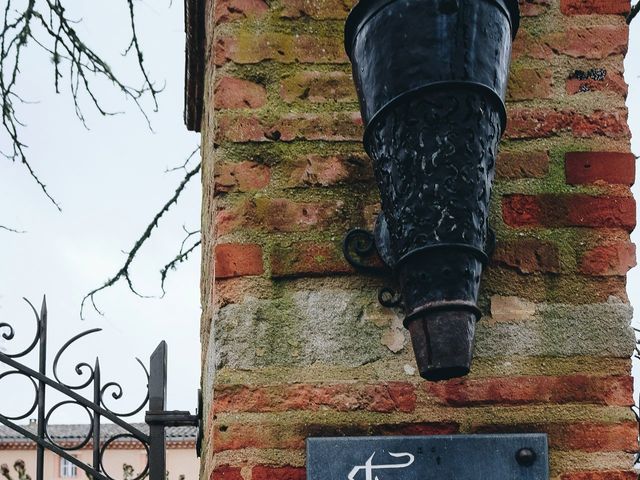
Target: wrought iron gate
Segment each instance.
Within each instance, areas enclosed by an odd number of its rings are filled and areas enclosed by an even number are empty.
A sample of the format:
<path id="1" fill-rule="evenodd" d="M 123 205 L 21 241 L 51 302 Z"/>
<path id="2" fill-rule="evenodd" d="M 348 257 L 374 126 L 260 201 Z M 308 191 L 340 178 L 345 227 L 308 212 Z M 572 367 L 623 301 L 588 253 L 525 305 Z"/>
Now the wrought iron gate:
<path id="1" fill-rule="evenodd" d="M 200 423 L 202 409 L 200 392 L 198 392 L 198 409 L 195 416 L 186 411 L 166 411 L 167 345 L 165 341 L 161 342 L 150 357 L 150 370 L 137 358 L 148 379 L 147 393 L 142 403 L 132 411 L 122 413 L 116 412 L 107 407 L 104 400 L 106 394 L 110 393 L 112 398 L 117 400 L 123 396 L 123 387 L 117 382 L 103 383 L 98 358 L 93 366 L 83 362 L 76 364 L 75 371 L 78 376 L 85 378 L 73 385 L 61 381 L 58 372 L 60 357 L 75 341 L 102 329 L 93 328 L 74 336 L 59 349 L 54 358 L 52 367 L 53 379 L 47 376 L 47 316 L 46 299 L 43 299 L 40 314 L 31 303 L 25 299 L 33 312 L 36 322 L 36 334 L 27 348 L 17 353 L 0 353 L 0 362 L 10 367 L 8 371 L 0 372 L 0 382 L 7 377 L 15 375 L 28 378 L 34 389 L 34 399 L 27 412 L 12 416 L 0 414 L 1 423 L 36 443 L 36 480 L 44 480 L 44 450 L 49 450 L 85 471 L 88 477 L 94 480 L 117 480 L 105 470 L 103 462 L 104 456 L 110 445 L 119 440 L 132 439 L 140 443 L 146 451 L 147 464 L 134 480 L 140 480 L 148 476 L 150 480 L 165 480 L 166 471 L 165 444 L 165 428 L 175 426 L 198 426 L 197 451 L 200 455 L 201 433 Z M 49 420 L 54 412 L 65 405 L 78 405 L 87 412 L 91 424 L 86 436 L 79 443 L 72 445 L 59 443 L 48 431 Z M 124 420 L 142 411 L 147 406 L 145 421 L 149 427 L 148 435 Z M 101 434 L 101 423 L 103 419 L 112 422 L 122 429 L 122 433 L 117 433 L 105 438 Z M 84 463 L 69 452 L 86 448 L 90 443 L 93 454 L 91 464 Z M 63 394 L 66 399 L 46 408 L 47 387 Z M 29 418 L 35 412 L 37 416 L 37 434 L 33 433 L 15 422 Z M 38 348 L 38 371 L 18 362 Z M 10 341 L 15 337 L 15 329 L 10 323 L 0 322 L 0 333 L 5 340 Z M 79 391 L 92 388 L 92 399 L 80 395 Z"/>

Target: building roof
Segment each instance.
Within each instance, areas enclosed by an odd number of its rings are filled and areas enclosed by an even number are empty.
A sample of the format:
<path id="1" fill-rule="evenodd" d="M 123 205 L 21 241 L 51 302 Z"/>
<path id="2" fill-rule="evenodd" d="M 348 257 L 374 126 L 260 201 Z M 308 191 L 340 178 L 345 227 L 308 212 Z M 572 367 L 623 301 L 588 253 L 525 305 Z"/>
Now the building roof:
<path id="1" fill-rule="evenodd" d="M 48 433 L 54 442 L 65 446 L 76 445 L 82 442 L 88 434 L 91 428 L 90 424 L 53 424 L 48 426 Z M 197 428 L 189 426 L 167 427 L 165 433 L 167 446 L 175 448 L 189 448 L 194 446 L 197 438 Z M 6 426 L 0 424 L 0 450 L 4 449 L 35 448 L 35 443 Z M 105 441 L 116 435 L 126 433 L 124 429 L 114 424 L 101 424 L 101 440 Z M 140 442 L 126 436 L 114 443 L 114 447 L 125 448 L 141 448 Z M 146 434 L 150 433 L 147 423 L 134 423 L 131 425 Z M 29 425 L 20 425 L 35 435 L 37 431 L 37 423 L 32 421 Z M 87 445 L 91 447 L 91 442 Z"/>

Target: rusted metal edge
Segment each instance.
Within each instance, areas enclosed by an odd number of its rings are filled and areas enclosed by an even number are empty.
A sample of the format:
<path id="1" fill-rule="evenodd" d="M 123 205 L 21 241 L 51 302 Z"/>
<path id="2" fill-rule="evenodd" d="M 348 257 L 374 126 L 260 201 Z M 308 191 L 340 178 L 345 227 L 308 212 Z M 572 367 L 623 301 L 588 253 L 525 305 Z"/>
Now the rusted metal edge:
<path id="1" fill-rule="evenodd" d="M 184 106 L 184 121 L 188 130 L 199 132 L 201 123 L 203 103 L 204 81 L 204 55 L 205 33 L 205 16 L 204 12 L 205 0 L 185 0 L 185 32 L 186 36 L 185 45 L 185 83 Z"/>

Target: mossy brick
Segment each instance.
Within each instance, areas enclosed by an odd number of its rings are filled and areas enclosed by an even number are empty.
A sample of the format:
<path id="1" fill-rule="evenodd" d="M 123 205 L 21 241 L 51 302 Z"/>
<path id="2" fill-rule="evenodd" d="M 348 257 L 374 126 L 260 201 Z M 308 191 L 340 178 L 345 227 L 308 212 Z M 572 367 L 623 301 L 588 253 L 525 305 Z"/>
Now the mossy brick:
<path id="1" fill-rule="evenodd" d="M 359 113 L 334 113 L 284 114 L 282 117 L 270 120 L 254 116 L 225 114 L 218 116 L 218 126 L 216 138 L 219 143 L 224 141 L 235 142 L 265 142 L 274 141 L 289 142 L 303 140 L 338 141 L 351 141 L 360 140 L 362 136 L 362 122 Z"/>
<path id="2" fill-rule="evenodd" d="M 284 198 L 259 197 L 255 199 L 255 218 L 252 227 L 264 229 L 273 232 L 287 232 L 306 231 L 331 227 L 344 222 L 340 221 L 348 217 L 348 213 L 345 208 L 345 202 L 341 200 L 337 201 L 317 202 L 297 202 Z"/>
<path id="3" fill-rule="evenodd" d="M 213 447 L 215 451 L 238 450 L 248 448 L 271 449 L 296 449 L 301 450 L 305 448 L 306 437 L 317 437 L 387 435 L 441 435 L 454 434 L 459 431 L 459 426 L 454 422 L 435 422 L 423 421 L 419 422 L 393 423 L 371 422 L 363 420 L 340 424 L 324 421 L 319 418 L 316 423 L 308 419 L 304 422 L 298 422 L 276 417 L 269 422 L 259 422 L 251 423 L 243 422 L 223 423 L 218 419 L 218 427 L 213 432 Z"/>
<path id="4" fill-rule="evenodd" d="M 506 224 L 514 227 L 535 226 L 560 227 L 567 226 L 605 228 L 621 228 L 631 232 L 635 226 L 635 202 L 633 197 L 625 197 L 593 196 L 580 194 L 568 195 L 545 194 L 541 195 L 523 195 L 515 194 L 502 197 L 502 216 Z"/>
<path id="5" fill-rule="evenodd" d="M 407 382 L 385 382 L 379 383 L 345 382 L 343 383 L 332 383 L 310 384 L 306 383 L 259 385 L 222 385 L 216 388 L 214 408 L 216 412 L 282 412 L 298 410 L 312 411 L 331 410 L 346 412 L 351 411 L 367 411 L 383 413 L 398 412 L 411 413 L 416 407 L 416 386 Z"/>
<path id="6" fill-rule="evenodd" d="M 252 275 L 260 275 L 264 272 L 262 254 L 262 249 L 259 245 L 253 244 L 218 244 L 215 248 L 215 277 L 220 279 L 234 277 Z"/>
<path id="7" fill-rule="evenodd" d="M 633 422 L 626 422 L 614 424 L 588 422 L 565 424 L 560 423 L 508 425 L 483 425 L 473 429 L 474 433 L 547 433 L 550 449 L 573 450 L 579 450 L 589 452 L 623 451 L 628 452 L 635 452 L 637 448 L 637 424 Z"/>
<path id="8" fill-rule="evenodd" d="M 568 133 L 580 138 L 595 137 L 602 136 L 617 139 L 629 137 L 629 129 L 627 123 L 627 110 L 601 111 L 597 110 L 589 114 L 580 113 L 573 110 L 560 110 L 545 108 L 511 108 L 508 112 L 509 120 L 505 134 L 506 139 L 531 139 L 552 137 L 564 133 Z"/>
<path id="9" fill-rule="evenodd" d="M 554 273 L 559 273 L 560 269 L 559 248 L 555 244 L 538 240 L 534 238 L 524 238 L 522 239 L 507 241 L 498 241 L 495 251 L 491 258 L 492 263 L 516 269 L 520 273 L 527 274 L 539 272 Z"/>
<path id="10" fill-rule="evenodd" d="M 360 152 L 355 154 L 343 154 L 327 156 L 313 154 L 298 158 L 288 163 L 283 169 L 288 177 L 286 185 L 290 187 L 327 187 L 342 184 L 348 184 L 373 181 L 373 169 L 369 157 Z"/>
<path id="11" fill-rule="evenodd" d="M 565 376 L 533 376 L 473 379 L 463 378 L 435 383 L 424 383 L 423 388 L 430 400 L 434 400 L 453 407 L 469 407 L 483 405 L 514 405 L 584 403 L 607 405 L 628 406 L 633 405 L 633 380 L 628 375 L 618 376 L 563 375 Z"/>
<path id="12" fill-rule="evenodd" d="M 622 20 L 621 25 L 597 25 L 585 27 L 568 27 L 565 31 L 551 33 L 545 36 L 543 40 L 553 52 L 575 58 L 596 59 L 602 59 L 616 55 L 623 55 L 627 52 L 628 38 L 628 28 Z"/>
<path id="13" fill-rule="evenodd" d="M 573 273 L 569 274 L 547 274 L 523 275 L 514 270 L 493 266 L 484 270 L 479 302 L 481 306 L 488 303 L 488 298 L 494 295 L 515 296 L 536 302 L 555 302 L 580 305 L 606 301 L 611 296 L 626 299 L 626 288 L 624 278 L 615 276 L 601 277 L 581 275 Z"/>
<path id="14" fill-rule="evenodd" d="M 237 163 L 228 163 L 217 166 L 214 175 L 214 194 L 234 192 L 246 192 L 264 189 L 269 184 L 271 173 L 271 169 L 267 166 L 259 163 L 248 161 Z"/>
<path id="15" fill-rule="evenodd" d="M 625 15 L 629 13 L 630 7 L 630 0 L 561 0 L 560 4 L 561 12 L 566 15 L 583 15 L 606 14 Z"/>
<path id="16" fill-rule="evenodd" d="M 601 275 L 608 276 L 612 275 L 619 276 L 625 276 L 632 267 L 636 266 L 635 245 L 628 241 L 598 246 L 586 252 L 582 257 L 580 267 L 581 272 L 588 275 Z"/>
<path id="17" fill-rule="evenodd" d="M 250 18 L 258 18 L 268 13 L 269 5 L 263 0 L 217 0 L 214 4 L 214 17 L 216 25 L 236 20 Z"/>
<path id="18" fill-rule="evenodd" d="M 611 470 L 593 470 L 589 471 L 576 471 L 562 474 L 559 480 L 637 480 L 638 475 L 637 471 L 631 470 L 624 471 L 620 470 L 613 471 Z"/>
<path id="19" fill-rule="evenodd" d="M 515 355 L 522 356 L 556 356 L 587 355 L 626 358 L 632 353 L 635 343 L 634 335 L 630 325 L 633 310 L 629 305 L 613 299 L 606 303 L 586 305 L 564 305 L 560 304 L 538 305 L 535 317 L 530 321 L 513 323 L 503 322 L 498 323 L 482 320 L 477 324 L 475 354 L 477 358 Z"/>
<path id="20" fill-rule="evenodd" d="M 276 245 L 270 252 L 271 274 L 274 278 L 298 276 L 329 275 L 355 273 L 355 270 L 346 261 L 339 245 L 334 242 L 320 242 L 307 241 L 303 242 L 296 242 L 286 245 Z"/>
<path id="21" fill-rule="evenodd" d="M 599 152 L 567 152 L 565 156 L 565 170 L 567 183 L 573 185 L 580 185 L 597 183 L 612 184 L 619 184 L 631 186 L 635 180 L 635 157 L 632 153 L 614 152 Z"/>
<path id="22" fill-rule="evenodd" d="M 356 94 L 351 75 L 342 71 L 320 72 L 322 71 L 304 71 L 302 72 L 297 72 L 282 79 L 280 86 L 280 95 L 283 100 L 288 103 L 297 102 L 309 102 L 313 103 L 336 102 L 357 102 Z"/>
<path id="23" fill-rule="evenodd" d="M 244 480 L 241 474 L 241 469 L 237 467 L 232 467 L 224 465 L 215 468 L 211 473 L 210 480 Z"/>
<path id="24" fill-rule="evenodd" d="M 219 109 L 256 109 L 266 104 L 267 94 L 265 87 L 257 83 L 242 79 L 228 76 L 224 76 L 218 80 L 214 90 L 214 108 Z"/>
<path id="25" fill-rule="evenodd" d="M 534 17 L 542 14 L 547 12 L 551 4 L 551 0 L 519 0 L 520 13 L 522 17 Z"/>
<path id="26" fill-rule="evenodd" d="M 496 164 L 496 175 L 497 179 L 506 179 L 537 178 L 543 178 L 548 174 L 550 158 L 548 151 L 522 151 L 502 151 L 499 155 Z"/>
<path id="27" fill-rule="evenodd" d="M 518 101 L 551 98 L 553 93 L 553 71 L 549 68 L 512 68 L 510 74 L 508 86 L 507 97 L 507 101 Z"/>
<path id="28" fill-rule="evenodd" d="M 326 63 L 343 64 L 348 62 L 342 39 L 336 36 L 302 35 L 275 32 L 269 33 L 257 33 L 249 29 L 235 35 L 217 36 L 215 44 L 215 64 L 221 66 L 228 62 L 233 62 L 239 64 L 254 64 L 266 61 L 272 61 L 282 63 Z"/>
<path id="29" fill-rule="evenodd" d="M 553 51 L 539 36 L 533 35 L 523 28 L 521 28 L 513 42 L 512 47 L 512 60 L 518 60 L 528 58 L 532 59 L 549 61 L 553 56 Z"/>
<path id="30" fill-rule="evenodd" d="M 252 480 L 306 480 L 306 471 L 305 467 L 279 466 L 257 465 L 252 468 Z"/>
<path id="31" fill-rule="evenodd" d="M 291 19 L 311 18 L 318 20 L 340 20 L 345 19 L 351 9 L 356 2 L 352 0 L 283 0 L 280 16 L 284 18 Z"/>

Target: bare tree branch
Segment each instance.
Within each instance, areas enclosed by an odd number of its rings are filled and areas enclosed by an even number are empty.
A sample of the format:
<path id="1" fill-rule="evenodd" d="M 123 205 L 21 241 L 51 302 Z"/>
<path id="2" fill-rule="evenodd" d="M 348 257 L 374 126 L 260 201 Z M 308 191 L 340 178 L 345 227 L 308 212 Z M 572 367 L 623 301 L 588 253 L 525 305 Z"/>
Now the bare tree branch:
<path id="1" fill-rule="evenodd" d="M 631 22 L 637 15 L 640 11 L 640 1 L 632 6 L 630 12 L 627 17 L 626 22 L 627 20 L 627 24 L 630 24 Z"/>
<path id="2" fill-rule="evenodd" d="M 136 56 L 137 65 L 142 78 L 142 84 L 139 88 L 128 85 L 115 74 L 103 58 L 87 45 L 75 29 L 76 20 L 69 18 L 61 0 L 7 0 L 2 13 L 2 24 L 0 32 L 0 90 L 2 117 L 2 129 L 8 138 L 8 148 L 0 149 L 0 154 L 9 160 L 22 163 L 41 190 L 57 209 L 62 209 L 35 170 L 26 154 L 27 145 L 21 140 L 21 130 L 25 125 L 20 119 L 16 109 L 20 104 L 27 103 L 18 93 L 18 87 L 24 50 L 32 45 L 39 47 L 51 56 L 54 72 L 54 84 L 56 92 L 60 92 L 60 82 L 64 78 L 63 67 L 68 69 L 68 84 L 73 100 L 76 116 L 86 127 L 86 121 L 81 106 L 82 97 L 86 97 L 99 113 L 104 116 L 114 115 L 121 112 L 110 111 L 101 104 L 91 82 L 99 78 L 105 79 L 127 98 L 133 101 L 151 129 L 150 122 L 141 100 L 148 95 L 153 103 L 153 111 L 158 111 L 157 95 L 161 90 L 152 83 L 144 63 L 135 24 L 135 13 L 133 0 L 126 0 L 131 30 L 131 36 L 125 55 L 132 51 Z"/>
<path id="3" fill-rule="evenodd" d="M 142 298 L 149 298 L 139 293 L 135 288 L 131 279 L 129 269 L 139 250 L 150 237 L 153 231 L 158 225 L 159 221 L 170 209 L 178 200 L 187 184 L 200 171 L 201 165 L 199 162 L 192 170 L 188 171 L 173 195 L 156 214 L 142 234 L 136 241 L 133 247 L 129 253 L 122 267 L 110 278 L 101 286 L 93 290 L 86 294 L 81 303 L 80 314 L 81 319 L 84 319 L 84 307 L 87 300 L 90 301 L 95 311 L 102 315 L 101 311 L 96 305 L 94 300 L 95 294 L 103 290 L 112 286 L 121 280 L 125 280 L 130 291 Z M 184 252 L 187 256 L 189 252 Z"/>
<path id="4" fill-rule="evenodd" d="M 195 155 L 200 150 L 200 146 L 197 146 L 185 160 L 181 165 L 174 167 L 165 169 L 165 173 L 167 173 L 179 170 L 183 170 L 187 171 L 187 167 L 188 165 Z"/>
<path id="5" fill-rule="evenodd" d="M 185 246 L 187 242 L 192 236 L 196 235 L 200 236 L 201 230 L 193 231 L 188 231 L 183 225 L 183 228 L 187 235 L 183 240 L 178 254 L 168 263 L 161 269 L 161 280 L 162 298 L 166 293 L 165 288 L 164 288 L 166 279 L 169 271 L 172 270 L 176 270 L 177 266 L 188 259 L 189 254 L 193 252 L 202 243 L 199 236 L 198 240 L 187 249 L 185 251 Z"/>
<path id="6" fill-rule="evenodd" d="M 26 233 L 26 231 L 19 230 L 2 225 L 0 225 L 0 230 L 4 230 L 9 232 L 23 234 L 21 233 Z"/>

